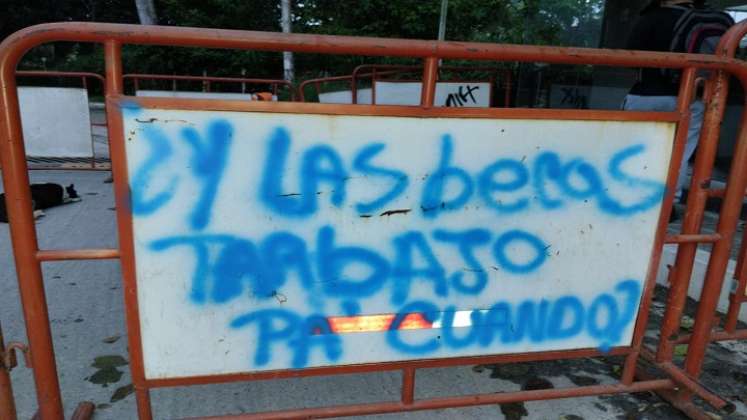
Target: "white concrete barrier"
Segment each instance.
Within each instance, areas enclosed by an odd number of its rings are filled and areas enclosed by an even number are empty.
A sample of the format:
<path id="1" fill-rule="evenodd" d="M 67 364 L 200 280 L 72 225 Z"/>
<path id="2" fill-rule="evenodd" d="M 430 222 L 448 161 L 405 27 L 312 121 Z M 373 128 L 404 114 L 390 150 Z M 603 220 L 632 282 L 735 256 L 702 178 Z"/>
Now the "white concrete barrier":
<path id="1" fill-rule="evenodd" d="M 93 157 L 90 116 L 87 90 L 79 88 L 36 87 L 18 87 L 21 116 L 26 152 L 27 156 L 50 157 Z"/>
<path id="2" fill-rule="evenodd" d="M 319 103 L 352 104 L 352 93 L 349 89 L 345 91 L 337 91 L 322 93 L 319 94 Z M 357 90 L 357 104 L 371 104 L 371 94 L 372 90 L 369 88 Z"/>
<path id="3" fill-rule="evenodd" d="M 490 82 L 438 82 L 436 86 L 434 106 L 469 107 L 490 107 L 491 86 Z M 422 84 L 418 82 L 387 82 L 375 81 L 376 104 L 385 105 L 420 105 Z"/>
<path id="4" fill-rule="evenodd" d="M 688 296 L 697 301 L 699 301 L 703 285 L 704 278 L 710 256 L 709 252 L 701 250 L 697 250 L 696 256 L 688 292 Z M 665 246 L 658 272 L 657 279 L 657 283 L 668 287 L 668 275 L 669 271 L 668 266 L 673 265 L 676 257 L 676 245 Z M 726 313 L 729 303 L 729 294 L 734 284 L 732 278 L 734 274 L 736 265 L 736 261 L 730 260 L 728 264 L 724 283 L 719 300 L 718 309 L 721 313 Z M 742 305 L 739 318 L 743 322 L 747 322 L 747 305 Z"/>
<path id="5" fill-rule="evenodd" d="M 491 84 L 487 82 L 439 82 L 436 86 L 434 102 L 436 106 L 471 107 L 490 107 Z M 377 105 L 420 105 L 422 86 L 420 82 L 376 81 L 374 85 L 375 95 L 375 101 Z M 348 90 L 322 93 L 319 94 L 319 103 L 352 104 L 352 92 Z M 357 89 L 357 104 L 372 104 L 372 88 Z"/>

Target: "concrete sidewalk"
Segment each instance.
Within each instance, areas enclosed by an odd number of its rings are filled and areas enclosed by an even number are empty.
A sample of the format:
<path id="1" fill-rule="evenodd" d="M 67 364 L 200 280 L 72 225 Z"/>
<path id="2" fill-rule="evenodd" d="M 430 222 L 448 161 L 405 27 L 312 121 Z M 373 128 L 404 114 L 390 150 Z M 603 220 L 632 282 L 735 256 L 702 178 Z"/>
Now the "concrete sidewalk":
<path id="1" fill-rule="evenodd" d="M 75 261 L 45 264 L 44 270 L 49 308 L 66 411 L 70 415 L 79 401 L 89 400 L 97 404 L 96 419 L 136 419 L 129 371 L 119 263 L 115 261 Z M 401 374 L 395 372 L 265 381 L 156 390 L 151 394 L 156 418 L 174 418 L 351 403 L 398 400 Z M 482 392 L 486 393 L 535 388 L 612 383 L 620 372 L 621 358 L 607 358 L 602 360 L 557 361 L 496 366 L 469 366 L 418 371 L 417 398 Z M 104 183 L 108 172 L 32 172 L 33 182 L 75 183 L 83 202 L 49 210 L 37 225 L 42 248 L 117 247 L 112 186 Z M 373 419 L 420 419 L 424 420 L 469 419 L 677 419 L 685 418 L 651 393 L 563 400 L 365 417 Z M 706 385 L 736 403 L 738 412 L 721 418 L 747 419 L 747 343 L 719 343 L 711 346 L 703 377 Z M 7 225 L 0 224 L 0 317 L 7 340 L 26 341 Z M 12 374 L 20 419 L 28 419 L 34 414 L 36 402 L 30 370 L 19 366 Z M 663 290 L 659 290 L 659 301 L 654 306 L 652 325 L 656 324 L 661 312 Z"/>

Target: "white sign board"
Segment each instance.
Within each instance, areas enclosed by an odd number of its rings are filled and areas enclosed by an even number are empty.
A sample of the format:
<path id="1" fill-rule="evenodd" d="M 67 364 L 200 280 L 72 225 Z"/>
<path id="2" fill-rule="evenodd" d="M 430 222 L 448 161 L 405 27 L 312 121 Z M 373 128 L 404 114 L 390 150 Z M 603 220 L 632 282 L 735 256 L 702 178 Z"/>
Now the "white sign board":
<path id="1" fill-rule="evenodd" d="M 136 96 L 143 97 L 157 97 L 180 98 L 203 99 L 232 100 L 245 100 L 249 101 L 253 99 L 250 93 L 203 92 L 195 91 L 181 91 L 159 90 L 136 90 Z M 273 96 L 273 100 L 277 101 L 277 96 Z"/>
<path id="2" fill-rule="evenodd" d="M 314 115 L 123 108 L 124 130 L 131 193 L 138 293 L 146 377 L 163 378 L 431 358 L 589 348 L 605 349 L 630 343 L 652 247 L 673 138 L 673 124 L 652 122 L 572 121 Z"/>
<path id="3" fill-rule="evenodd" d="M 46 157 L 93 157 L 91 126 L 89 105 L 87 91 L 79 88 L 20 87 L 18 91 L 23 134 L 26 152 L 27 156 Z"/>

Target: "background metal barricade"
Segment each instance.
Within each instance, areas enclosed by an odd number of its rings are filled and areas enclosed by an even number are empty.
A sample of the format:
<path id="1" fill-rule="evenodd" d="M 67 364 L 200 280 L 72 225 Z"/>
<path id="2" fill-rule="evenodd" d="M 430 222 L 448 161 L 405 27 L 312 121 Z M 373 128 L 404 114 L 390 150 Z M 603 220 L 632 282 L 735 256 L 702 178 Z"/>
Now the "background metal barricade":
<path id="1" fill-rule="evenodd" d="M 739 147 L 734 155 L 726 188 L 712 188 L 711 179 L 716 158 L 719 135 L 726 108 L 730 77 L 725 71 L 719 71 L 710 76 L 705 85 L 704 102 L 707 107 L 693 169 L 681 232 L 682 236 L 701 236 L 700 241 L 679 244 L 675 263 L 670 269 L 668 281 L 669 287 L 665 314 L 662 322 L 660 340 L 656 353 L 645 353 L 648 359 L 663 362 L 672 360 L 675 345 L 687 343 L 688 347 L 684 368 L 687 375 L 692 378 L 698 378 L 702 371 L 706 349 L 709 342 L 747 339 L 747 330 L 738 328 L 739 314 L 742 304 L 747 301 L 747 268 L 744 263 L 747 256 L 747 230 L 743 232 L 731 289 L 726 317 L 722 320 L 717 315 L 719 298 L 723 285 L 730 253 L 737 228 L 736 222 L 740 217 L 744 195 L 738 188 L 744 187 L 738 178 L 747 176 L 740 168 L 745 164 L 745 156 L 739 154 Z M 691 333 L 681 334 L 681 325 L 697 249 L 698 244 L 713 243 L 695 318 L 695 323 Z M 722 39 L 716 52 L 718 56 L 731 58 L 735 57 L 740 41 L 747 33 L 747 26 L 743 21 L 730 30 Z M 717 230 L 713 235 L 701 234 L 706 203 L 712 198 L 722 199 Z M 692 394 L 685 390 L 663 393 L 665 398 L 694 418 L 707 418 L 692 404 Z"/>
<path id="2" fill-rule="evenodd" d="M 140 89 L 141 82 L 146 81 L 168 81 L 172 83 L 171 90 L 177 90 L 177 82 L 201 82 L 203 92 L 214 92 L 214 84 L 227 84 L 240 86 L 242 89 L 241 93 L 250 93 L 256 91 L 260 87 L 269 87 L 269 92 L 276 96 L 281 92 L 286 95 L 292 101 L 296 99 L 297 95 L 294 87 L 291 82 L 280 79 L 269 79 L 238 77 L 230 77 L 182 75 L 135 74 L 124 74 L 123 79 L 126 87 L 127 81 L 132 81 L 134 92 Z M 247 89 L 247 84 L 251 87 Z"/>
<path id="3" fill-rule="evenodd" d="M 202 86 L 202 91 L 207 92 L 215 91 L 215 84 L 240 86 L 247 94 L 263 87 L 276 96 L 281 93 L 290 101 L 296 100 L 297 94 L 292 83 L 279 79 L 268 79 L 237 77 L 198 76 L 180 75 L 137 74 L 124 74 L 123 78 L 126 88 L 129 80 L 134 91 L 138 90 L 141 83 L 159 81 L 171 82 L 172 90 L 176 90 L 177 82 L 199 82 Z M 18 78 L 22 80 L 21 86 L 37 86 L 32 80 L 45 80 L 45 85 L 52 81 L 62 79 L 79 80 L 82 88 L 88 90 L 89 98 L 95 93 L 100 93 L 103 97 L 105 86 L 105 80 L 102 75 L 90 72 L 57 71 L 39 70 L 21 70 L 16 72 Z M 93 151 L 89 162 L 84 162 L 79 158 L 60 158 L 53 156 L 33 157 L 29 163 L 29 170 L 53 170 L 57 169 L 107 171 L 112 169 L 108 158 L 97 157 Z M 93 130 L 97 127 L 106 129 L 106 122 L 96 122 L 92 117 L 91 126 L 92 130 L 91 143 L 91 150 L 95 151 Z M 91 81 L 97 82 L 91 87 Z"/>
<path id="4" fill-rule="evenodd" d="M 466 80 L 462 77 L 443 77 L 440 72 L 471 72 L 486 73 L 493 90 L 499 90 L 491 93 L 490 106 L 509 107 L 511 102 L 512 77 L 512 73 L 509 69 L 482 67 L 456 66 L 439 66 L 439 75 L 438 81 L 452 82 L 471 81 Z M 398 71 L 401 73 L 389 73 L 404 79 L 407 74 L 411 75 L 423 71 L 420 66 L 373 65 L 372 65 L 360 65 L 355 68 L 352 73 L 352 80 L 353 100 L 357 98 L 355 92 L 358 87 L 358 82 L 369 78 L 372 86 L 377 79 L 387 75 L 389 71 Z M 372 94 L 372 103 L 376 105 L 375 96 L 375 91 Z M 501 97 L 500 103 L 496 104 L 494 100 Z M 499 95 L 501 89 L 504 95 Z"/>
<path id="5" fill-rule="evenodd" d="M 16 33 L 0 44 L 0 118 L 2 133 L 0 149 L 15 258 L 41 419 L 62 419 L 63 412 L 40 263 L 67 260 L 121 259 L 132 374 L 140 419 L 151 419 L 150 390 L 154 388 L 234 381 L 388 370 L 402 370 L 401 400 L 243 415 L 239 418 L 269 418 L 328 417 L 432 409 L 642 391 L 675 392 L 688 396 L 696 395 L 718 409 L 734 409 L 731 404 L 704 388 L 696 381 L 711 334 L 711 324 L 747 182 L 747 125 L 742 123 L 716 234 L 704 235 L 697 230 L 703 213 L 690 210 L 680 235 L 665 234 L 689 120 L 689 105 L 694 95 L 697 69 L 716 71 L 706 87 L 707 112 L 693 184 L 699 187 L 707 177 L 723 107 L 728 73 L 747 86 L 747 65 L 735 60 L 726 52 L 747 30 L 747 23 L 736 26 L 725 38 L 718 56 L 603 50 L 304 35 L 170 27 L 76 23 L 39 25 Z M 40 250 L 34 225 L 15 80 L 16 65 L 25 52 L 38 44 L 56 41 L 103 42 L 106 65 L 106 95 L 109 105 L 124 99 L 121 53 L 122 44 L 147 44 L 339 54 L 381 55 L 424 59 L 421 105 L 416 107 L 389 107 L 386 115 L 417 116 L 478 116 L 498 118 L 665 121 L 678 123 L 667 179 L 668 190 L 662 204 L 652 255 L 631 345 L 613 348 L 605 353 L 592 349 L 411 361 L 160 380 L 145 378 L 134 269 L 133 238 L 121 120 L 108 115 L 120 246 L 114 249 Z M 577 110 L 517 109 L 454 109 L 433 107 L 439 59 L 515 61 L 537 61 L 552 63 L 674 68 L 683 70 L 676 112 L 667 113 Z M 429 367 L 590 357 L 605 355 L 625 355 L 625 364 L 618 384 L 421 399 L 414 398 L 415 370 Z M 662 244 L 678 243 L 684 256 L 675 264 L 673 277 L 689 273 L 685 254 L 699 243 L 713 243 L 714 247 L 684 370 L 672 363 L 669 338 L 682 310 L 677 304 L 684 281 L 673 281 L 658 355 L 642 345 Z M 270 112 L 362 113 L 375 116 L 380 107 L 362 106 L 256 102 L 240 104 L 241 109 Z M 642 357 L 665 373 L 666 378 L 636 380 L 638 361 Z M 157 103 L 219 108 L 221 101 L 161 99 Z M 689 401 L 679 397 L 672 402 L 692 416 L 699 416 Z M 705 184 L 699 193 L 690 194 L 693 204 L 706 197 Z"/>
<path id="6" fill-rule="evenodd" d="M 408 65 L 366 64 L 355 67 L 350 75 L 324 77 L 305 80 L 299 86 L 299 97 L 302 102 L 307 100 L 306 90 L 311 86 L 317 96 L 321 93 L 325 84 L 344 82 L 351 91 L 351 103 L 358 104 L 358 94 L 362 84 L 372 88 L 377 81 L 419 81 L 422 74 L 422 66 Z M 487 75 L 486 79 L 491 85 L 490 106 L 510 107 L 512 88 L 512 74 L 510 70 L 495 67 L 477 66 L 439 66 L 438 82 L 473 82 L 474 80 L 461 77 L 444 77 L 441 72 L 471 72 Z M 374 88 L 371 93 L 371 103 L 376 104 L 376 91 Z M 496 98 L 500 98 L 500 104 L 495 104 Z"/>
<path id="7" fill-rule="evenodd" d="M 44 80 L 69 79 L 74 80 L 78 79 L 82 88 L 88 91 L 89 101 L 92 93 L 98 90 L 103 96 L 105 81 L 104 77 L 96 73 L 88 72 L 54 71 L 37 71 L 25 70 L 16 72 L 18 77 L 25 80 Z M 95 155 L 94 137 L 93 132 L 94 127 L 105 127 L 105 124 L 98 123 L 92 120 L 91 123 L 92 134 L 91 139 L 91 146 L 92 156 L 89 162 L 81 161 L 81 159 L 57 159 L 54 157 L 47 157 L 44 159 L 35 159 L 29 166 L 30 170 L 58 169 L 61 163 L 72 160 L 75 163 L 65 165 L 65 169 L 78 170 L 110 170 L 109 165 L 102 159 L 98 159 Z M 35 83 L 22 83 L 21 86 L 35 86 Z M 94 86 L 91 86 L 91 81 L 95 81 Z"/>

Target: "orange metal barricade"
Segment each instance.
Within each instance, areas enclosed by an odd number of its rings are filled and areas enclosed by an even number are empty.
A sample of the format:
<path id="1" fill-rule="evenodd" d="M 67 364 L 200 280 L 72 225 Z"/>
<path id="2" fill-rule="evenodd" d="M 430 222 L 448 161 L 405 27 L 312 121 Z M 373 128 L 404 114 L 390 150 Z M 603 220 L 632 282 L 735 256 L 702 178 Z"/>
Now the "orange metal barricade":
<path id="1" fill-rule="evenodd" d="M 690 235 L 711 236 L 714 244 L 709 259 L 692 332 L 687 334 L 680 334 L 681 323 L 697 249 L 697 243 L 682 244 L 678 247 L 675 263 L 669 271 L 667 305 L 661 328 L 661 336 L 656 354 L 648 354 L 649 358 L 661 362 L 671 360 L 676 344 L 689 344 L 684 367 L 686 374 L 692 378 L 698 378 L 701 373 L 707 344 L 714 341 L 739 340 L 747 339 L 747 329 L 738 329 L 738 316 L 743 303 L 747 302 L 747 230 L 743 231 L 731 288 L 727 313 L 721 327 L 717 313 L 718 304 L 745 194 L 739 192 L 744 186 L 745 173 L 741 169 L 747 158 L 738 146 L 735 151 L 726 189 L 711 187 L 712 171 L 716 160 L 718 140 L 725 111 L 729 89 L 729 74 L 721 70 L 712 75 L 707 82 L 703 100 L 709 111 L 705 115 L 688 195 L 681 234 Z M 716 53 L 719 57 L 734 58 L 742 37 L 747 36 L 747 25 L 743 22 L 730 30 L 722 39 Z M 707 201 L 711 198 L 721 198 L 722 202 L 716 234 L 710 235 L 700 234 Z M 663 394 L 665 398 L 679 407 L 694 418 L 706 418 L 692 403 L 692 394 L 687 389 Z"/>
<path id="2" fill-rule="evenodd" d="M 293 84 L 287 80 L 237 77 L 200 76 L 188 75 L 169 75 L 147 74 L 125 74 L 123 77 L 124 82 L 131 80 L 134 90 L 137 91 L 140 87 L 140 82 L 148 80 L 151 81 L 157 80 L 170 81 L 174 83 L 173 91 L 175 89 L 175 84 L 180 81 L 195 82 L 201 82 L 203 91 L 210 92 L 214 83 L 224 83 L 237 84 L 243 86 L 248 84 L 250 85 L 269 86 L 273 95 L 277 96 L 281 88 L 285 89 L 291 101 L 295 100 L 297 96 Z"/>
<path id="3" fill-rule="evenodd" d="M 351 98 L 353 98 L 352 93 L 354 82 L 353 76 L 351 73 L 350 75 L 334 76 L 311 79 L 304 80 L 299 86 L 299 98 L 301 102 L 306 102 L 307 99 L 306 94 L 307 86 L 313 86 L 317 95 L 321 92 L 323 83 L 344 82 L 350 86 L 351 92 Z M 399 71 L 394 71 L 384 72 L 380 74 L 386 75 L 399 73 Z M 370 77 L 370 74 L 366 74 L 362 76 Z"/>
<path id="4" fill-rule="evenodd" d="M 88 72 L 77 72 L 55 71 L 38 71 L 24 70 L 26 71 L 19 70 L 15 74 L 20 77 L 37 78 L 51 78 L 55 77 L 80 79 L 82 87 L 87 90 L 88 86 L 88 80 L 91 79 L 101 83 L 101 87 L 103 91 L 105 81 L 104 77 L 96 73 Z"/>
<path id="5" fill-rule="evenodd" d="M 459 66 L 439 66 L 439 77 L 438 81 L 451 82 L 456 82 L 469 81 L 458 78 L 441 78 L 440 72 L 444 71 L 459 72 L 486 72 L 490 75 L 488 80 L 491 85 L 491 91 L 497 85 L 502 87 L 504 91 L 503 99 L 501 107 L 509 107 L 510 103 L 512 84 L 512 74 L 510 70 L 498 68 Z M 370 78 L 372 86 L 379 77 L 398 74 L 399 75 L 416 73 L 422 71 L 422 66 L 409 66 L 387 65 L 375 64 L 377 65 L 362 65 L 358 66 L 353 70 L 352 77 L 352 97 L 355 104 L 357 98 L 356 91 L 358 87 L 358 81 L 362 79 Z M 491 92 L 490 103 L 490 107 L 495 106 L 493 92 Z M 376 105 L 375 98 L 375 90 L 372 93 L 372 103 Z"/>
<path id="6" fill-rule="evenodd" d="M 381 81 L 383 77 L 397 76 L 386 81 L 403 81 L 402 76 L 411 75 L 421 76 L 423 67 L 412 65 L 398 65 L 366 64 L 355 67 L 350 75 L 326 77 L 306 80 L 299 85 L 299 97 L 301 101 L 305 101 L 305 91 L 308 86 L 314 86 L 317 96 L 321 91 L 321 86 L 326 83 L 343 81 L 349 84 L 351 92 L 351 100 L 353 104 L 357 104 L 357 94 L 360 81 L 369 80 L 369 84 L 373 86 L 377 80 Z M 500 80 L 498 84 L 504 89 L 502 107 L 509 107 L 510 103 L 512 84 L 512 73 L 508 70 L 494 67 L 444 66 L 439 66 L 439 74 L 443 71 L 484 72 L 490 74 L 487 81 L 491 84 L 490 106 L 495 106 L 493 90 L 497 84 L 496 77 Z M 469 81 L 459 78 L 443 78 L 439 75 L 439 81 L 446 82 L 465 82 Z M 376 91 L 372 89 L 372 104 L 376 104 Z"/>
<path id="7" fill-rule="evenodd" d="M 686 228 L 680 236 L 665 234 L 687 133 L 689 110 L 695 91 L 696 69 L 708 69 L 717 72 L 707 85 L 705 126 L 696 168 L 699 175 L 709 168 L 707 151 L 715 150 L 718 125 L 724 104 L 726 76 L 731 74 L 747 87 L 747 65 L 724 54 L 713 56 L 585 49 L 288 34 L 190 28 L 85 23 L 39 24 L 16 33 L 0 43 L 0 153 L 5 173 L 3 178 L 11 224 L 10 229 L 41 419 L 50 420 L 63 419 L 63 413 L 41 268 L 42 261 L 117 259 L 121 260 L 132 375 L 140 419 L 151 419 L 150 390 L 154 388 L 236 381 L 392 370 L 403 371 L 401 400 L 241 415 L 235 418 L 259 419 L 312 417 L 316 418 L 407 411 L 645 391 L 680 392 L 702 398 L 717 409 L 733 410 L 734 406 L 696 382 L 712 327 L 704 321 L 713 313 L 723 277 L 747 181 L 747 125 L 742 123 L 716 235 L 704 235 L 692 227 L 699 225 L 701 214 L 686 215 Z M 104 44 L 107 104 L 116 106 L 122 99 L 167 108 L 313 113 L 333 115 L 376 115 L 428 117 L 459 116 L 481 118 L 497 118 L 676 122 L 677 127 L 665 194 L 632 341 L 630 346 L 615 347 L 604 353 L 597 349 L 586 349 L 382 363 L 151 380 L 145 377 L 136 285 L 130 194 L 121 119 L 108 114 L 116 203 L 119 249 L 40 250 L 34 225 L 15 80 L 15 66 L 27 50 L 41 43 L 57 41 L 95 42 Z M 421 106 L 383 106 L 256 102 L 124 97 L 121 54 L 122 44 L 145 44 L 321 53 L 412 57 L 424 60 Z M 682 77 L 676 112 L 636 112 L 587 110 L 442 108 L 433 106 L 439 59 L 514 61 L 682 69 Z M 625 362 L 620 381 L 615 384 L 418 399 L 414 395 L 416 369 L 431 367 L 592 357 L 605 355 L 625 355 Z M 673 363 L 665 349 L 656 356 L 642 344 L 663 244 L 676 242 L 684 251 L 704 242 L 713 244 L 714 248 L 684 371 Z M 665 374 L 665 378 L 635 379 L 640 357 L 648 360 Z M 698 415 L 683 399 L 673 399 L 674 404 L 694 416 Z M 747 30 L 747 22 L 732 29 L 727 40 Z M 674 273 L 689 271 L 679 260 Z"/>

